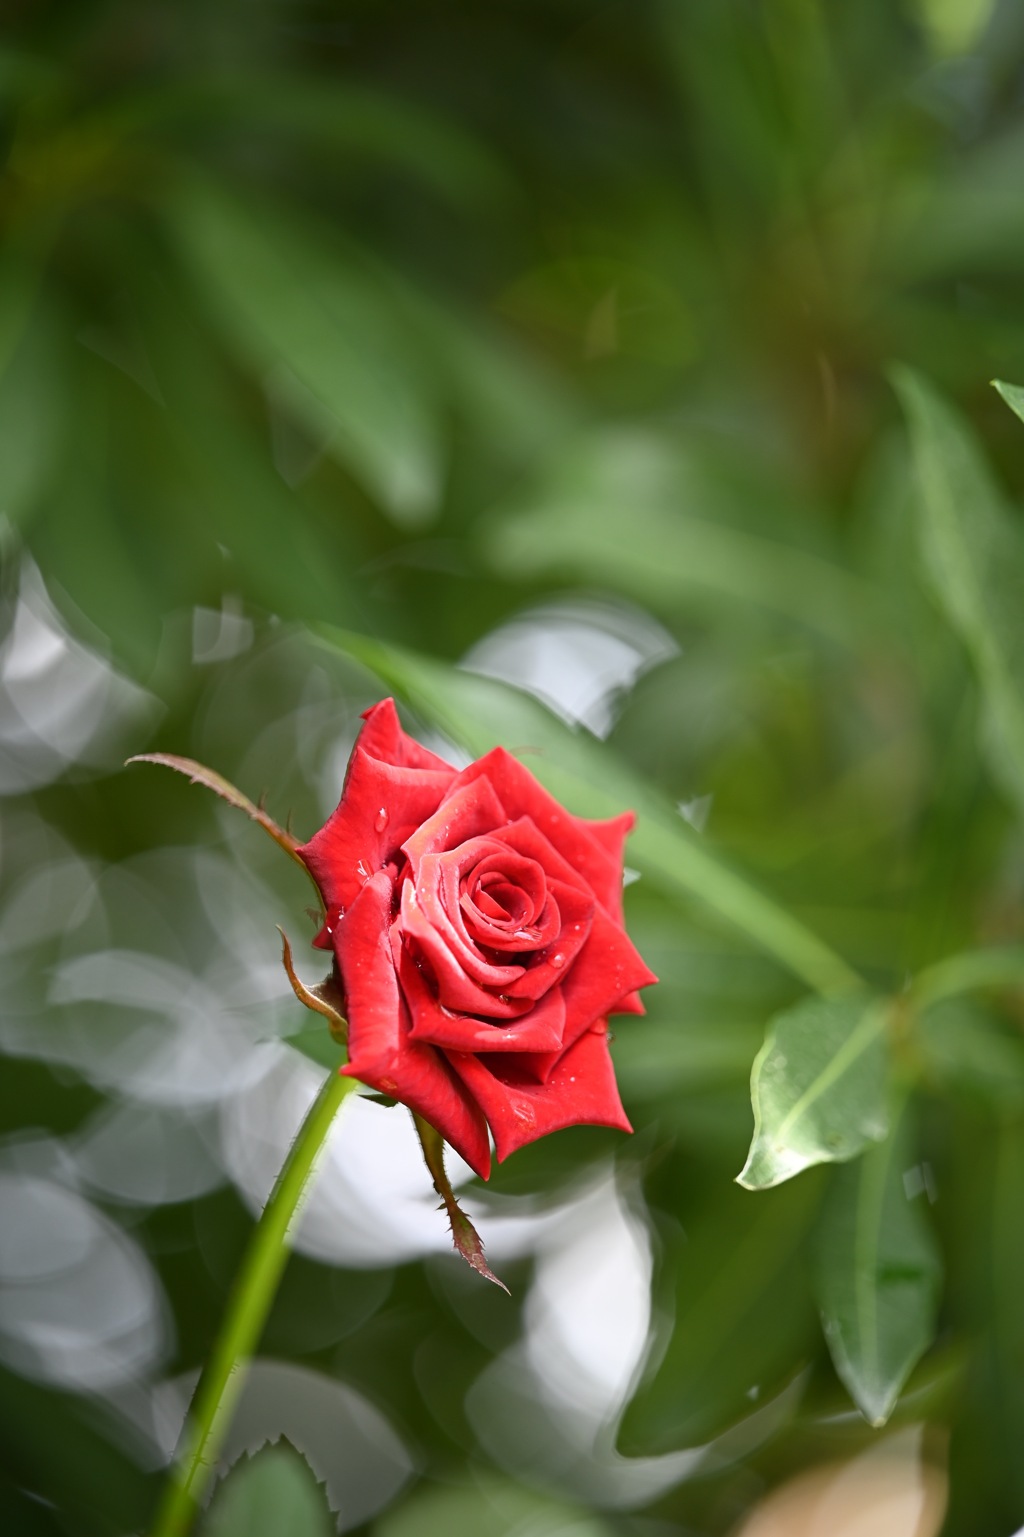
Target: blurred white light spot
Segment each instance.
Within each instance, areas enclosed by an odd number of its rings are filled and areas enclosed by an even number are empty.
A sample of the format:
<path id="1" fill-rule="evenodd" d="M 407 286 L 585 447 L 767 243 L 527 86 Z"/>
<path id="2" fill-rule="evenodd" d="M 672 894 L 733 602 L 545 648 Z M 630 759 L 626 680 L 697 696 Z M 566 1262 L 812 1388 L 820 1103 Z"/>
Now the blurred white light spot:
<path id="1" fill-rule="evenodd" d="M 95 896 L 95 874 L 89 866 L 77 859 L 44 860 L 17 883 L 0 912 L 0 951 L 13 951 L 51 939 L 72 929 L 84 918 Z"/>
<path id="2" fill-rule="evenodd" d="M 102 1391 L 118 1386 L 157 1366 L 166 1353 L 168 1342 L 167 1312 L 156 1275 L 139 1247 L 117 1226 L 76 1193 L 48 1181 L 11 1172 L 0 1172 L 0 1356 L 1 1360 L 24 1376 L 75 1389 Z"/>
<path id="3" fill-rule="evenodd" d="M 304 1455 L 318 1479 L 326 1485 L 327 1498 L 339 1517 L 339 1530 L 348 1530 L 368 1520 L 395 1497 L 414 1469 L 409 1453 L 384 1415 L 363 1396 L 345 1384 L 305 1367 L 259 1358 L 250 1364 L 231 1422 L 221 1460 L 222 1467 L 283 1436 Z M 196 1379 L 192 1375 L 163 1384 L 154 1397 L 155 1432 L 169 1457 L 177 1438 Z"/>
<path id="4" fill-rule="evenodd" d="M 72 1148 L 80 1177 L 92 1188 L 119 1201 L 142 1205 L 157 1205 L 195 1199 L 222 1184 L 224 1175 L 207 1142 L 212 1139 L 212 1120 L 205 1138 L 203 1122 L 185 1113 L 163 1111 L 156 1108 L 128 1103 L 101 1111 L 73 1141 Z"/>
<path id="5" fill-rule="evenodd" d="M 117 761 L 129 727 L 137 733 L 151 725 L 160 709 L 154 697 L 115 671 L 105 659 L 73 639 L 50 601 L 37 567 L 27 558 L 22 562 L 17 599 L 11 606 L 0 650 L 0 794 L 19 794 L 52 781 L 72 762 L 95 768 Z"/>
<path id="6" fill-rule="evenodd" d="M 403 1107 L 386 1108 L 358 1095 L 347 1100 L 332 1128 L 293 1238 L 297 1250 L 321 1261 L 359 1268 L 400 1263 L 431 1254 L 451 1254 L 452 1246 L 447 1224 L 437 1202 L 410 1115 Z M 290 1048 L 277 1047 L 273 1065 L 265 1077 L 224 1103 L 222 1110 L 222 1145 L 224 1165 L 254 1213 L 262 1209 L 299 1124 L 323 1079 L 323 1072 Z M 552 1219 L 549 1213 L 535 1214 L 525 1202 L 520 1212 L 509 1203 L 501 1217 L 486 1219 L 488 1251 L 493 1259 L 523 1253 Z M 450 1149 L 445 1160 L 454 1187 L 471 1180 L 473 1171 Z"/>
<path id="7" fill-rule="evenodd" d="M 255 632 L 252 621 L 243 615 L 240 599 L 226 593 L 220 610 L 197 606 L 193 611 L 192 642 L 193 663 L 210 664 L 230 660 L 252 647 Z"/>
<path id="8" fill-rule="evenodd" d="M 467 1396 L 467 1414 L 486 1451 L 506 1470 L 587 1499 L 590 1504 L 624 1508 L 646 1503 L 685 1477 L 703 1459 L 703 1448 L 647 1458 L 625 1458 L 615 1448 L 617 1423 L 647 1351 L 650 1321 L 651 1247 L 646 1225 L 624 1198 L 611 1172 L 560 1210 L 537 1240 L 538 1257 L 534 1282 L 524 1310 L 525 1337 L 484 1371 Z"/>
<path id="9" fill-rule="evenodd" d="M 50 987 L 49 1003 L 68 1007 L 68 1017 L 58 1020 L 52 1043 L 38 1038 L 32 1053 L 72 1062 L 95 1083 L 119 1088 L 153 1105 L 211 1104 L 262 1075 L 270 1064 L 264 1048 L 225 1005 L 225 1000 L 201 979 L 162 957 L 139 951 L 105 950 L 69 959 L 56 969 Z M 16 1041 L 9 1032 L 5 1043 L 8 1050 L 23 1051 L 30 1048 L 33 1020 L 27 1021 L 26 1039 Z"/>
<path id="10" fill-rule="evenodd" d="M 533 607 L 490 633 L 473 646 L 460 663 L 466 670 L 513 684 L 535 695 L 570 723 L 583 725 L 599 737 L 607 736 L 615 721 L 618 698 L 649 668 L 678 654 L 679 647 L 671 635 L 649 615 L 634 607 L 595 599 L 574 598 Z"/>
<path id="11" fill-rule="evenodd" d="M 600 1184 L 563 1212 L 561 1223 L 542 1240 L 533 1283 L 524 1311 L 527 1357 L 545 1391 L 599 1423 L 611 1421 L 622 1408 L 645 1351 L 650 1323 L 651 1248 L 647 1228 L 625 1203 L 611 1173 Z"/>

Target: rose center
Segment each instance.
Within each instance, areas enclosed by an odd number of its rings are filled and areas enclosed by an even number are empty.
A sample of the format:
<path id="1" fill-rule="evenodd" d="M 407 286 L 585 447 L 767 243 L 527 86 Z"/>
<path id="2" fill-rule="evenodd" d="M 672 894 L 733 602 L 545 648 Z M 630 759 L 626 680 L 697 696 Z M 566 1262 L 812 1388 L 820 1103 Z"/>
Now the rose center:
<path id="1" fill-rule="evenodd" d="M 459 901 L 468 930 L 476 941 L 492 948 L 526 950 L 536 948 L 551 927 L 552 903 L 543 869 L 537 862 L 508 850 L 489 853 L 464 874 L 460 882 Z"/>

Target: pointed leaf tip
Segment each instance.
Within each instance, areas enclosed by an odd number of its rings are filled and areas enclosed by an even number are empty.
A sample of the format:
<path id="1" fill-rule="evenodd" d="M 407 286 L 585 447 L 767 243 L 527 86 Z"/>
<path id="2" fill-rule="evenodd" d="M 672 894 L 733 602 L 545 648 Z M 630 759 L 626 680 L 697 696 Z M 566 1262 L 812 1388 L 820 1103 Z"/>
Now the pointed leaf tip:
<path id="1" fill-rule="evenodd" d="M 811 998 L 775 1017 L 769 1024 L 765 1042 L 754 1063 L 750 1082 L 755 1126 L 748 1157 L 736 1182 L 750 1190 L 772 1188 L 817 1163 L 846 1161 L 888 1134 L 888 1053 L 885 1035 L 890 1006 L 888 1001 L 865 993 L 827 999 Z"/>

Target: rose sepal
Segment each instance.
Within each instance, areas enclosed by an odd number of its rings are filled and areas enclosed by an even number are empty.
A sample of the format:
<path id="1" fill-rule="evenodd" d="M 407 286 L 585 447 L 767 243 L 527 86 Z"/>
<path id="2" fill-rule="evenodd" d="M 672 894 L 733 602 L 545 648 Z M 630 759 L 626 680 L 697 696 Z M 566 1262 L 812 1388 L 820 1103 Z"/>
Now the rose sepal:
<path id="1" fill-rule="evenodd" d="M 459 1205 L 444 1166 L 444 1140 L 435 1127 L 421 1115 L 412 1112 L 427 1168 L 436 1191 L 448 1216 L 454 1248 L 472 1269 L 510 1295 L 509 1289 L 487 1264 L 484 1246 L 473 1224 Z"/>

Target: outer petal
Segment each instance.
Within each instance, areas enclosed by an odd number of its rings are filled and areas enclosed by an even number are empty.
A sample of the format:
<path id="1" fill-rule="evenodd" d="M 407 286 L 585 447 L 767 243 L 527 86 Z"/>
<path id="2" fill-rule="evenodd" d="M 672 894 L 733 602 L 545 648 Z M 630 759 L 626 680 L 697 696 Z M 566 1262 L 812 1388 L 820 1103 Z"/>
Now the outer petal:
<path id="1" fill-rule="evenodd" d="M 485 1180 L 490 1172 L 490 1151 L 484 1117 L 474 1098 L 451 1069 L 445 1054 L 409 1039 L 410 1018 L 398 985 L 390 939 L 392 881 L 385 871 L 377 873 L 364 886 L 334 933 L 335 949 L 346 992 L 350 1059 L 342 1071 L 397 1099 L 424 1116 Z"/>
<path id="2" fill-rule="evenodd" d="M 321 891 L 330 918 L 333 910 L 349 907 L 369 877 L 384 866 L 416 828 L 434 813 L 451 780 L 453 771 L 392 765 L 367 753 L 359 741 L 351 758 L 341 802 L 326 824 L 298 851 Z"/>
<path id="3" fill-rule="evenodd" d="M 529 1081 L 514 1056 L 485 1056 L 449 1053 L 450 1060 L 488 1119 L 500 1162 L 520 1147 L 554 1131 L 578 1124 L 604 1125 L 627 1131 L 632 1130 L 621 1105 L 607 1042 L 604 1020 L 564 1053 L 544 1084 Z"/>
<path id="4" fill-rule="evenodd" d="M 482 775 L 490 780 L 510 819 L 528 816 L 557 851 L 577 873 L 604 905 L 621 899 L 622 868 L 609 851 L 607 833 L 594 834 L 592 823 L 572 815 L 554 799 L 521 762 L 499 746 L 462 771 L 452 790 Z"/>
<path id="5" fill-rule="evenodd" d="M 369 754 L 395 766 L 447 772 L 453 778 L 456 772 L 447 762 L 421 745 L 405 733 L 400 724 L 393 698 L 388 697 L 362 713 L 365 724 L 358 739 L 358 745 Z"/>
<path id="6" fill-rule="evenodd" d="M 646 985 L 656 979 L 647 969 L 626 935 L 599 909 L 595 919 L 594 930 L 583 952 L 561 987 L 566 1009 L 561 1050 L 537 1056 L 523 1066 L 537 1082 L 545 1083 L 560 1060 L 562 1052 L 572 1045 L 600 1019 L 613 1012 L 642 1013 L 643 1007 L 634 990 L 622 995 L 623 979 L 638 977 L 638 966 L 644 977 L 634 985 Z"/>
<path id="7" fill-rule="evenodd" d="M 606 890 L 595 885 L 595 894 L 612 917 L 621 922 L 623 913 L 623 875 L 625 839 L 634 827 L 636 819 L 634 812 L 627 811 L 613 818 L 601 820 L 576 819 L 587 827 L 592 837 L 604 848 L 618 874 Z"/>

